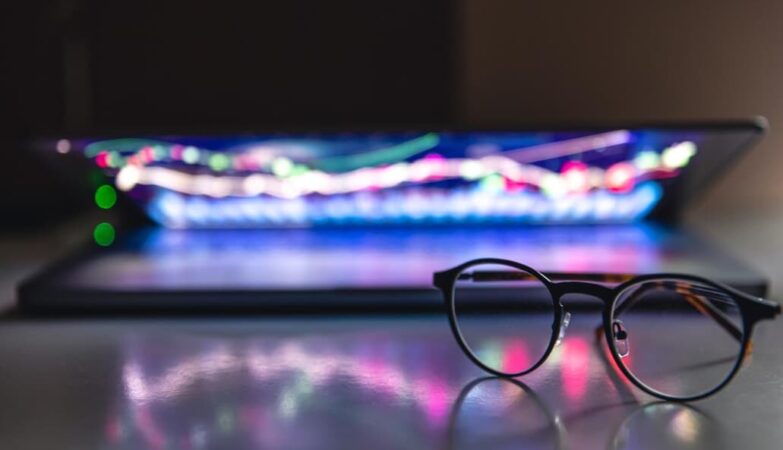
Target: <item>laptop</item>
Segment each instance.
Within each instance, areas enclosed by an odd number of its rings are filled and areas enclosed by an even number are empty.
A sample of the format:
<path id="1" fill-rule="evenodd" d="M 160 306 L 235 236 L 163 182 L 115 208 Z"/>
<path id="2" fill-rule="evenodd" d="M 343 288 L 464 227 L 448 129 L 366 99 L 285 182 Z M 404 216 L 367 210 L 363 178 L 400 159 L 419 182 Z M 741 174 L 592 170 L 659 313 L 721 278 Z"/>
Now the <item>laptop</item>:
<path id="1" fill-rule="evenodd" d="M 681 226 L 682 214 L 691 201 L 761 137 L 767 125 L 762 118 L 728 122 L 629 125 L 559 128 L 340 130 L 312 132 L 288 131 L 242 134 L 75 137 L 40 140 L 37 147 L 59 165 L 101 172 L 94 191 L 96 207 L 107 213 L 84 250 L 52 265 L 18 286 L 19 307 L 28 312 L 227 311 L 250 310 L 279 312 L 368 311 L 423 311 L 441 308 L 441 299 L 431 285 L 432 273 L 480 256 L 514 259 L 547 273 L 624 273 L 685 272 L 713 278 L 760 296 L 767 291 L 767 279 L 757 271 Z M 111 211 L 141 211 L 146 221 L 130 226 Z"/>

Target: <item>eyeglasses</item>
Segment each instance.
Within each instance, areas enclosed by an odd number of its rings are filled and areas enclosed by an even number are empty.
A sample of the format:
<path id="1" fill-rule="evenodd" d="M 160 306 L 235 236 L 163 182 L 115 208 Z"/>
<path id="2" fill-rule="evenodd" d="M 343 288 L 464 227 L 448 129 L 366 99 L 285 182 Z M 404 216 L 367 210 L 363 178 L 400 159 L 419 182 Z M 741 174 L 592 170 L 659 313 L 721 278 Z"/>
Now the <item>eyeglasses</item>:
<path id="1" fill-rule="evenodd" d="M 584 275 L 552 274 L 545 275 L 525 265 L 504 259 L 487 258 L 474 260 L 434 275 L 434 285 L 442 291 L 447 305 L 451 329 L 460 347 L 473 362 L 494 375 L 514 377 L 529 373 L 541 365 L 563 338 L 571 317 L 560 300 L 570 294 L 594 297 L 603 301 L 602 315 L 603 323 L 594 331 L 605 336 L 613 361 L 632 383 L 649 394 L 665 400 L 695 400 L 714 394 L 732 379 L 752 351 L 751 333 L 759 320 L 772 319 L 782 311 L 779 304 L 744 293 L 725 285 L 696 276 L 673 274 L 658 274 L 641 276 L 588 274 Z"/>

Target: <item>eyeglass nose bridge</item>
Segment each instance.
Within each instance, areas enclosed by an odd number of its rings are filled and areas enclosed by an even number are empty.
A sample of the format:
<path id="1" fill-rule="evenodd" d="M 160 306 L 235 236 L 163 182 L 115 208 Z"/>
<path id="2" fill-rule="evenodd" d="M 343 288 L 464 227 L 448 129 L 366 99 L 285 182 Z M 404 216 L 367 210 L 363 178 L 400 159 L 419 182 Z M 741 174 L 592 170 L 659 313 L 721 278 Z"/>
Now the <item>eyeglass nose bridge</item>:
<path id="1" fill-rule="evenodd" d="M 561 302 L 562 297 L 569 294 L 585 295 L 599 299 L 606 305 L 610 302 L 614 294 L 613 290 L 600 284 L 588 282 L 576 281 L 564 281 L 560 282 L 552 283 L 550 289 L 552 294 L 555 298 L 562 310 L 563 306 Z M 556 345 L 559 345 L 564 339 L 566 329 L 570 320 L 570 313 L 565 312 L 559 326 L 558 335 L 556 339 Z"/>
<path id="2" fill-rule="evenodd" d="M 559 299 L 568 294 L 579 294 L 594 297 L 605 303 L 610 302 L 614 293 L 611 288 L 595 283 L 576 281 L 566 281 L 562 282 L 553 283 L 552 288 L 553 294 Z"/>

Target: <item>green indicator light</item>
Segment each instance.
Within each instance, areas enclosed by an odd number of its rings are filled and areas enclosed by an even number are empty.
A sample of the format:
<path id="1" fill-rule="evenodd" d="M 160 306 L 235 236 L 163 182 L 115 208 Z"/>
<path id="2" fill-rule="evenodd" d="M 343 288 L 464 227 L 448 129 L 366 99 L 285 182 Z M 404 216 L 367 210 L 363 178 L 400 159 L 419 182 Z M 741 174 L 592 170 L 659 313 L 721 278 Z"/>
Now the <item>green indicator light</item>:
<path id="1" fill-rule="evenodd" d="M 113 226 L 107 222 L 103 222 L 98 224 L 95 228 L 93 234 L 95 242 L 99 245 L 106 247 L 110 245 L 114 242 L 115 236 L 115 230 Z"/>
<path id="2" fill-rule="evenodd" d="M 98 207 L 105 209 L 109 209 L 113 207 L 116 203 L 117 199 L 117 194 L 115 189 L 110 185 L 102 185 L 96 190 L 95 195 L 95 201 Z"/>

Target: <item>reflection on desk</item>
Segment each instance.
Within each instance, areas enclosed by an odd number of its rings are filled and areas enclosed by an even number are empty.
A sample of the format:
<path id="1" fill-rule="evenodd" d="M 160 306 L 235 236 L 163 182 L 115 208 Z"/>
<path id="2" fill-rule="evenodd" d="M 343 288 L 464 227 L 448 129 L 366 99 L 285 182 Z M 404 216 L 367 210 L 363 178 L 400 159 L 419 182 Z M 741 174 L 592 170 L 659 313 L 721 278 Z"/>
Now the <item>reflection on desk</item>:
<path id="1" fill-rule="evenodd" d="M 310 322 L 293 335 L 284 325 L 276 324 L 254 333 L 247 323 L 230 334 L 211 328 L 194 327 L 177 334 L 126 333 L 121 340 L 119 383 L 107 411 L 101 446 L 111 449 L 344 448 L 396 449 L 401 448 L 533 448 L 540 449 L 585 448 L 641 449 L 648 448 L 720 448 L 720 434 L 710 418 L 693 406 L 668 403 L 642 403 L 637 393 L 605 358 L 603 346 L 595 341 L 589 321 L 569 329 L 569 335 L 539 370 L 524 378 L 529 384 L 514 380 L 482 377 L 460 353 L 439 321 L 416 319 L 377 321 L 344 320 L 324 327 L 321 322 Z"/>
<path id="2" fill-rule="evenodd" d="M 568 417 L 563 417 L 556 413 L 528 386 L 514 379 L 488 377 L 477 379 L 465 386 L 454 405 L 449 423 L 449 431 L 446 448 L 452 449 L 497 448 L 551 449 L 584 448 L 578 436 L 570 436 L 564 423 L 578 421 L 582 415 L 600 414 L 602 409 L 627 408 L 627 416 L 616 429 L 605 447 L 611 449 L 658 449 L 701 448 L 718 449 L 723 448 L 719 431 L 710 417 L 695 407 L 681 403 L 659 402 L 636 405 L 628 409 L 629 404 L 609 405 L 583 411 Z"/>

